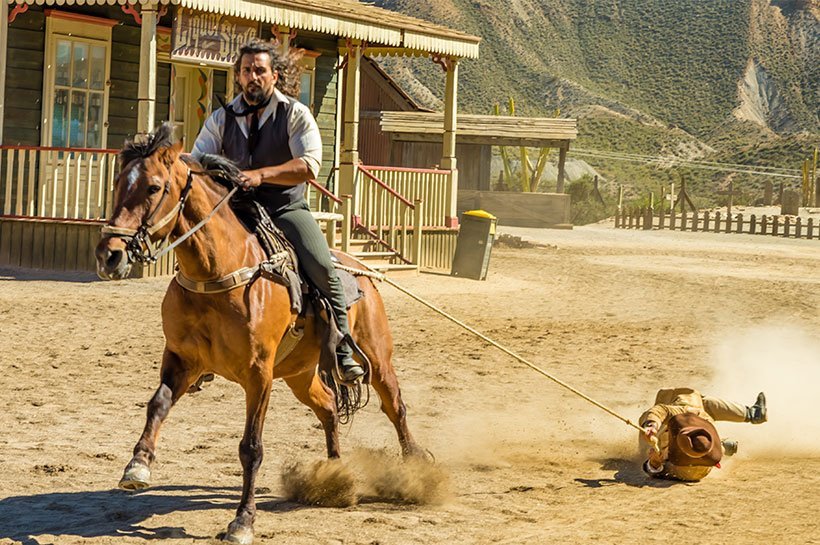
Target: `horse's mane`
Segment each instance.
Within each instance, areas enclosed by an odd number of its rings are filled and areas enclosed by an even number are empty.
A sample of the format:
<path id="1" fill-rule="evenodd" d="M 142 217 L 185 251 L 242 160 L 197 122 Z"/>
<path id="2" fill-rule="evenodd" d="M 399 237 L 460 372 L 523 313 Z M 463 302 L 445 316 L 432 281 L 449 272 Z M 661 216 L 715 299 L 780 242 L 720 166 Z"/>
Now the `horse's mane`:
<path id="1" fill-rule="evenodd" d="M 162 148 L 172 146 L 175 142 L 173 134 L 173 126 L 168 122 L 164 122 L 157 130 L 149 134 L 143 141 L 127 140 L 119 154 L 120 165 L 124 167 L 132 161 L 141 158 L 146 158 L 152 155 Z"/>
<path id="2" fill-rule="evenodd" d="M 200 163 L 214 181 L 230 190 L 241 182 L 242 175 L 240 168 L 232 161 L 222 156 L 213 154 L 205 154 L 200 159 Z"/>

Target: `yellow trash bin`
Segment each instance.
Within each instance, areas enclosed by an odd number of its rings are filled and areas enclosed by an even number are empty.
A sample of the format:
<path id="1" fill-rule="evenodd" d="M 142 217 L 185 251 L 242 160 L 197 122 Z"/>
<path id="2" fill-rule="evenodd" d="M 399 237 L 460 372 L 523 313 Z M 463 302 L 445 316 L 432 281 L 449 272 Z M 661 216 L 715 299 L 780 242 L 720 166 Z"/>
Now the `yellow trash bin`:
<path id="1" fill-rule="evenodd" d="M 460 220 L 460 228 L 457 240 L 456 249 L 452 264 L 451 275 L 479 280 L 486 279 L 492 247 L 496 232 L 497 218 L 488 212 L 481 210 L 471 210 L 463 213 Z"/>

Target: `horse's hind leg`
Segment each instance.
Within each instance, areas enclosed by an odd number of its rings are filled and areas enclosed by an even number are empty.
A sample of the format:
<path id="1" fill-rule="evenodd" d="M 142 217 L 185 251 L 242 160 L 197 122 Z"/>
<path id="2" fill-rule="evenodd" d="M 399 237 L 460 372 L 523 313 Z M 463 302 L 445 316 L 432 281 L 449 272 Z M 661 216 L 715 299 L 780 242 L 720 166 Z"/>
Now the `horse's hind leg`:
<path id="1" fill-rule="evenodd" d="M 125 470 L 122 478 L 119 483 L 120 488 L 131 490 L 143 489 L 149 486 L 150 476 L 150 467 L 155 458 L 155 449 L 160 428 L 170 409 L 188 389 L 195 378 L 183 366 L 178 356 L 166 349 L 163 354 L 163 360 L 161 372 L 161 383 L 148 404 L 146 424 L 142 434 L 134 449 L 132 458 Z"/>
<path id="2" fill-rule="evenodd" d="M 296 376 L 286 378 L 285 381 L 299 401 L 311 408 L 318 418 L 322 425 L 325 433 L 328 458 L 339 458 L 340 452 L 338 434 L 338 425 L 339 421 L 335 401 L 335 394 L 322 382 L 314 368 L 309 371 Z"/>
<path id="3" fill-rule="evenodd" d="M 396 429 L 403 456 L 427 456 L 427 452 L 416 443 L 407 425 L 406 408 L 402 399 L 397 377 L 392 362 L 392 339 L 388 336 L 370 337 L 356 341 L 368 357 L 372 365 L 372 378 L 371 383 L 381 400 L 381 409 L 387 416 Z"/>

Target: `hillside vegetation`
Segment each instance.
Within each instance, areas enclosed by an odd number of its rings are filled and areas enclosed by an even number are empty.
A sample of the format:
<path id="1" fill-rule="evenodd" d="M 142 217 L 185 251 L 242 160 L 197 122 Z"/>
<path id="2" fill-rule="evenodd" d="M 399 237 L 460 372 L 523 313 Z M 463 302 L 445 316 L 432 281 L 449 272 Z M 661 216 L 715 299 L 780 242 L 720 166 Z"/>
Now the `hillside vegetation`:
<path id="1" fill-rule="evenodd" d="M 562 117 L 578 117 L 580 135 L 575 147 L 628 152 L 797 168 L 817 144 L 820 128 L 820 4 L 811 0 L 678 0 L 672 1 L 610 0 L 378 0 L 378 5 L 481 36 L 481 59 L 463 61 L 460 73 L 459 109 L 474 113 L 490 113 L 494 104 L 515 97 L 518 115 L 543 116 L 559 111 Z M 379 59 L 389 72 L 430 107 L 439 107 L 444 82 L 438 66 L 420 59 Z M 608 164 L 599 160 L 593 166 L 606 176 L 633 185 L 636 191 L 681 174 L 629 163 Z M 713 190 L 726 181 L 726 175 L 708 171 L 692 171 L 690 180 L 704 191 Z M 762 184 L 762 179 L 740 178 L 750 188 Z"/>

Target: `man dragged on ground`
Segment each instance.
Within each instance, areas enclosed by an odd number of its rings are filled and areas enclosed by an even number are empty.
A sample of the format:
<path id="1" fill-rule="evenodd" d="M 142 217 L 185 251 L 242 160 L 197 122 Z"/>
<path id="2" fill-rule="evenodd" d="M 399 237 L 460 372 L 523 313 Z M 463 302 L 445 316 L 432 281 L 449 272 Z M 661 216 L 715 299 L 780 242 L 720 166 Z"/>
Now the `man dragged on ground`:
<path id="1" fill-rule="evenodd" d="M 720 440 L 714 421 L 746 422 L 760 424 L 767 421 L 766 396 L 761 392 L 757 397 L 755 404 L 750 406 L 702 395 L 691 388 L 661 389 L 657 394 L 654 406 L 645 411 L 638 422 L 645 432 L 641 436 L 642 444 L 651 446 L 647 450 L 647 458 L 643 465 L 644 472 L 655 478 L 685 481 L 699 481 L 708 475 L 714 466 L 719 468 L 723 456 L 731 456 L 737 452 L 737 441 Z M 650 448 L 656 441 L 658 449 Z"/>

